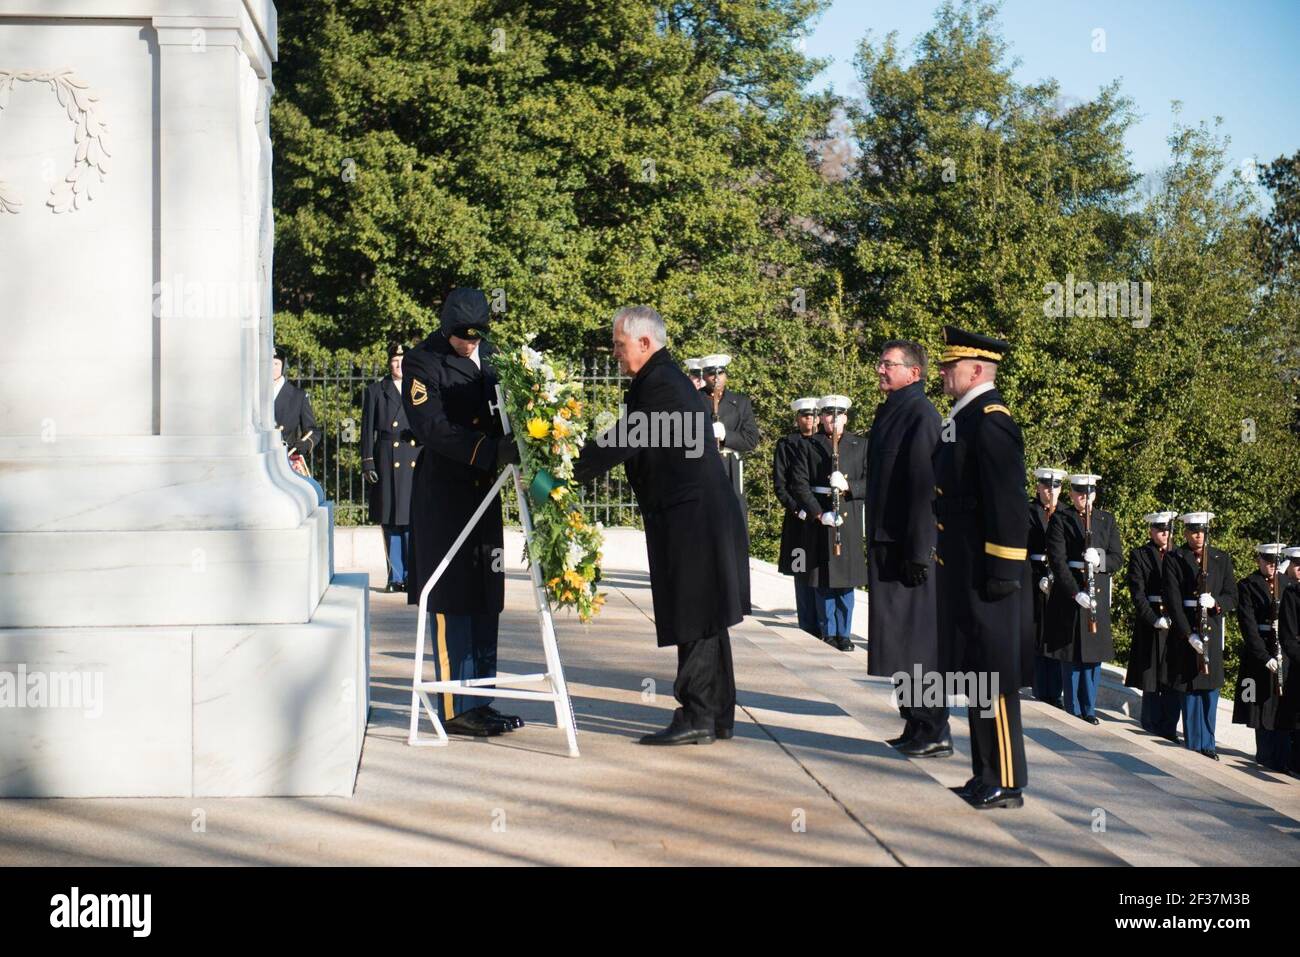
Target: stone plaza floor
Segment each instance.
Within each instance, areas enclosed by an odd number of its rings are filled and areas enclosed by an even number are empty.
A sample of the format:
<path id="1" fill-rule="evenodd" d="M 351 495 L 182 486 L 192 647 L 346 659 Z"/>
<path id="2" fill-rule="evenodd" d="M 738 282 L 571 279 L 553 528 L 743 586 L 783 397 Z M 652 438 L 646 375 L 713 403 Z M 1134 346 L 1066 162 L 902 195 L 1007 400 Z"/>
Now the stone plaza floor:
<path id="1" fill-rule="evenodd" d="M 1285 865 L 1300 862 L 1300 781 L 1256 770 L 1246 751 L 1226 744 L 1220 764 L 1144 734 L 1126 715 L 1104 711 L 1096 728 L 1031 699 L 1022 702 L 1031 780 L 1024 809 L 974 812 L 948 790 L 969 776 L 969 743 L 963 710 L 953 714 L 956 755 L 949 759 L 906 760 L 883 742 L 900 730 L 886 680 L 866 676 L 866 651 L 838 652 L 793 628 L 786 580 L 755 567 L 755 615 L 732 631 L 739 700 L 736 738 L 711 745 L 661 749 L 638 746 L 636 737 L 666 724 L 673 710 L 674 651 L 655 648 L 648 577 L 640 569 L 606 571 L 607 605 L 596 623 L 585 627 L 565 615 L 557 619 L 560 647 L 577 717 L 581 758 L 568 758 L 549 704 L 497 702 L 526 717 L 526 729 L 482 742 L 455 738 L 447 749 L 407 747 L 415 613 L 403 596 L 372 591 L 371 714 L 353 798 L 0 800 L 0 864 L 685 865 Z M 527 575 L 516 567 L 509 573 L 499 664 L 504 672 L 540 671 L 542 659 Z"/>

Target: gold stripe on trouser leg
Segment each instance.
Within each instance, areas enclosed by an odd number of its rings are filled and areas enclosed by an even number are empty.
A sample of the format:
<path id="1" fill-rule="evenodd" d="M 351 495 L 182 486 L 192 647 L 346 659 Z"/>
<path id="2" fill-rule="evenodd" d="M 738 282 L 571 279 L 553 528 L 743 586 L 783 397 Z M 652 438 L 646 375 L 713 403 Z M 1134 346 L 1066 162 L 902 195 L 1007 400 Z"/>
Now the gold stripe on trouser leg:
<path id="1" fill-rule="evenodd" d="M 1006 726 L 1006 719 L 1004 707 L 1004 695 L 999 695 L 994 717 L 999 756 L 1001 786 L 1008 787 L 1009 743 L 1009 737 L 1005 734 Z"/>
<path id="2" fill-rule="evenodd" d="M 450 666 L 446 635 L 446 627 L 445 616 L 441 613 L 436 613 L 440 680 L 445 681 L 450 679 Z M 444 719 L 448 720 L 454 717 L 454 696 L 449 692 L 444 692 Z"/>
<path id="3" fill-rule="evenodd" d="M 1001 695 L 999 704 L 1002 712 L 1002 728 L 1005 736 L 1006 762 L 1005 771 L 1006 787 L 1015 787 L 1014 751 L 1009 720 L 1006 710 L 1005 695 Z"/>

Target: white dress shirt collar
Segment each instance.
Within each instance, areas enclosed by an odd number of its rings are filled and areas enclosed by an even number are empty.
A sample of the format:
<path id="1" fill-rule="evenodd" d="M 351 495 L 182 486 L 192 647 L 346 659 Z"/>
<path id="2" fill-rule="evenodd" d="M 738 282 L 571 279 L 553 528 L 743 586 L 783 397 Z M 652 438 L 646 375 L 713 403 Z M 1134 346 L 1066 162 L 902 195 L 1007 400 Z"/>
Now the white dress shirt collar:
<path id="1" fill-rule="evenodd" d="M 972 388 L 959 399 L 953 406 L 949 416 L 950 419 L 955 418 L 958 413 L 976 398 L 985 393 L 995 388 L 995 383 L 990 381 L 978 384 Z"/>

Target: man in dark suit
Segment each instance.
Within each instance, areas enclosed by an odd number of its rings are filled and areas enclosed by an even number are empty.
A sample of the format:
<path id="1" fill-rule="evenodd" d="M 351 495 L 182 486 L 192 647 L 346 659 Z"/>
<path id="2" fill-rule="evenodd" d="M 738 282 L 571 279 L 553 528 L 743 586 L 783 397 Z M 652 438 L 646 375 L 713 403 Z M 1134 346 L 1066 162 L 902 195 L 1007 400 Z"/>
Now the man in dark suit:
<path id="1" fill-rule="evenodd" d="M 425 585 L 495 481 L 502 466 L 519 461 L 516 441 L 503 435 L 500 421 L 491 411 L 498 377 L 490 362 L 494 350 L 484 337 L 491 320 L 487 299 L 479 289 L 455 288 L 447 295 L 441 310 L 441 327 L 404 356 L 403 368 L 408 385 L 401 397 L 414 438 L 424 447 L 416 466 L 411 509 L 412 534 L 407 603 L 416 604 Z M 436 618 L 435 661 L 439 680 L 487 679 L 496 675 L 498 621 L 504 602 L 503 528 L 499 494 L 473 528 L 429 595 L 428 611 Z M 518 717 L 497 712 L 486 697 L 444 693 L 435 697 L 440 719 L 448 733 L 480 737 L 497 735 L 523 725 Z"/>
<path id="2" fill-rule="evenodd" d="M 1142 693 L 1140 723 L 1144 729 L 1177 744 L 1177 729 L 1181 707 L 1181 696 L 1161 686 L 1160 679 L 1170 621 L 1163 597 L 1163 566 L 1171 545 L 1172 523 L 1177 514 L 1171 510 L 1146 514 L 1149 541 L 1130 551 L 1126 579 L 1135 610 L 1133 637 L 1125 680 L 1126 686 L 1140 689 Z"/>
<path id="3" fill-rule="evenodd" d="M 889 742 L 910 757 L 947 757 L 953 753 L 946 705 L 922 700 L 923 676 L 938 670 L 935 585 L 932 573 L 935 538 L 933 454 L 939 439 L 940 415 L 925 394 L 927 358 L 923 345 L 907 340 L 891 340 L 883 345 L 877 368 L 879 387 L 886 397 L 877 407 L 868 439 L 866 506 L 869 587 L 868 674 L 894 678 L 904 725 L 902 734 Z"/>
<path id="4" fill-rule="evenodd" d="M 574 468 L 575 481 L 586 482 L 623 463 L 644 520 L 656 634 L 659 647 L 676 646 L 679 665 L 673 693 L 680 704 L 667 728 L 640 738 L 647 745 L 705 744 L 734 736 L 735 685 L 728 628 L 751 612 L 747 532 L 739 502 L 730 489 L 704 403 L 666 347 L 664 320 L 648 305 L 621 308 L 613 320 L 613 349 L 623 372 L 632 376 L 620 422 L 586 443 Z M 639 442 L 637 435 L 663 436 L 665 429 L 674 437 L 670 442 Z"/>
<path id="5" fill-rule="evenodd" d="M 305 461 L 319 442 L 319 435 L 311 404 L 306 392 L 283 377 L 285 354 L 278 346 L 275 351 L 272 366 L 273 379 L 274 413 L 276 424 L 282 431 L 282 438 L 293 469 L 306 477 L 309 473 Z"/>
<path id="6" fill-rule="evenodd" d="M 1100 476 L 1082 473 L 1069 475 L 1071 508 L 1057 509 L 1047 530 L 1047 554 L 1055 582 L 1048 605 L 1043 654 L 1062 662 L 1065 710 L 1095 726 L 1101 720 L 1095 715 L 1101 663 L 1114 656 L 1110 616 L 1112 577 L 1123 561 L 1122 545 L 1113 514 L 1094 506 Z M 1084 530 L 1090 521 L 1090 537 Z M 1089 577 L 1092 581 L 1092 595 L 1089 590 Z"/>
<path id="7" fill-rule="evenodd" d="M 703 395 L 716 411 L 713 430 L 729 480 L 741 504 L 743 510 L 747 510 L 743 476 L 743 456 L 756 448 L 761 439 L 750 399 L 746 395 L 727 388 L 728 376 L 727 370 L 732 358 L 724 354 L 712 354 L 701 359 L 701 371 L 704 383 Z"/>
<path id="8" fill-rule="evenodd" d="M 1215 730 L 1219 689 L 1224 681 L 1223 658 L 1225 616 L 1236 609 L 1237 586 L 1230 555 L 1207 544 L 1207 531 L 1213 518 L 1212 512 L 1189 512 L 1180 516 L 1186 543 L 1167 556 L 1163 564 L 1163 598 L 1171 620 L 1162 684 L 1182 694 L 1182 714 L 1185 747 L 1217 761 Z M 1200 564 L 1203 553 L 1208 564 L 1204 589 L 1200 580 Z"/>
<path id="9" fill-rule="evenodd" d="M 825 395 L 819 401 L 822 428 L 811 440 L 794 476 L 794 495 L 815 524 L 814 549 L 810 554 L 809 583 L 815 591 L 818 620 L 822 640 L 842 652 L 854 651 L 851 629 L 856 589 L 867 584 L 864 537 L 864 522 L 867 475 L 867 450 L 865 437 L 846 430 L 851 398 L 841 395 Z M 832 437 L 838 435 L 838 464 Z"/>
<path id="10" fill-rule="evenodd" d="M 811 635 L 820 637 L 814 590 L 808 581 L 810 556 L 816 551 L 813 534 L 818 526 L 794 495 L 793 482 L 803 457 L 808 454 L 807 444 L 818 429 L 818 397 L 805 397 L 794 400 L 790 405 L 795 417 L 795 430 L 780 438 L 774 450 L 773 477 L 774 492 L 783 510 L 778 571 L 793 577 L 797 617 L 800 628 Z"/>
<path id="11" fill-rule="evenodd" d="M 368 386 L 364 394 L 361 437 L 363 474 L 368 487 L 369 523 L 380 525 L 384 536 L 388 569 L 386 592 L 404 591 L 409 550 L 409 512 L 416 465 L 421 449 L 410 428 L 402 401 L 404 345 L 394 342 L 388 349 L 390 375 Z"/>
<path id="12" fill-rule="evenodd" d="M 1030 612 L 1026 602 L 1030 566 L 1027 560 L 1028 517 L 1025 508 L 1025 473 L 1022 435 L 996 388 L 996 369 L 1011 347 L 1005 342 L 945 325 L 945 350 L 939 363 L 945 392 L 956 400 L 941 428 L 934 459 L 937 530 L 939 658 L 945 673 L 987 676 L 988 689 L 968 694 L 973 776 L 957 793 L 978 809 L 1022 806 L 1027 774 L 1018 691 L 1032 668 L 1032 634 L 1021 619 Z"/>

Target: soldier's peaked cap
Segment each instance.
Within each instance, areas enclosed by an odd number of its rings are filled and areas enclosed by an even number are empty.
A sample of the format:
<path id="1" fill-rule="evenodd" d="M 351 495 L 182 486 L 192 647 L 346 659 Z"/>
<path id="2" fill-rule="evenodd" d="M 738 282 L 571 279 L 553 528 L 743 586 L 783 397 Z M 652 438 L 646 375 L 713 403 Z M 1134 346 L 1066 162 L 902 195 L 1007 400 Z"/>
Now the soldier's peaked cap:
<path id="1" fill-rule="evenodd" d="M 1065 470 L 1049 467 L 1040 467 L 1034 469 L 1034 474 L 1037 480 L 1048 482 L 1053 481 L 1060 481 L 1064 479 L 1066 475 Z"/>
<path id="2" fill-rule="evenodd" d="M 943 329 L 945 348 L 940 358 L 940 365 L 966 359 L 980 359 L 996 363 L 1001 361 L 1010 351 L 1010 345 L 1005 341 L 960 329 L 946 324 Z"/>
<path id="3" fill-rule="evenodd" d="M 468 339 L 480 338 L 486 334 L 491 318 L 487 298 L 481 290 L 469 288 L 454 288 L 447 296 L 440 311 L 440 325 L 442 333 Z"/>
<path id="4" fill-rule="evenodd" d="M 811 411 L 817 411 L 819 402 L 819 397 L 803 397 L 791 401 L 791 409 L 796 412 Z"/>
<path id="5" fill-rule="evenodd" d="M 1268 543 L 1266 544 L 1258 544 L 1254 547 L 1257 555 L 1268 557 L 1277 558 L 1283 554 L 1286 549 L 1286 543 Z"/>
<path id="6" fill-rule="evenodd" d="M 1161 511 L 1145 514 L 1144 521 L 1150 526 L 1167 526 L 1177 517 L 1177 513 L 1173 511 Z"/>
<path id="7" fill-rule="evenodd" d="M 1214 517 L 1214 513 L 1208 511 L 1187 512 L 1178 517 L 1185 527 L 1194 529 L 1198 528 L 1202 528 L 1210 524 Z"/>
<path id="8" fill-rule="evenodd" d="M 818 402 L 820 408 L 823 412 L 832 411 L 837 413 L 846 412 L 851 407 L 852 403 L 850 398 L 846 396 L 835 394 L 821 396 Z"/>

